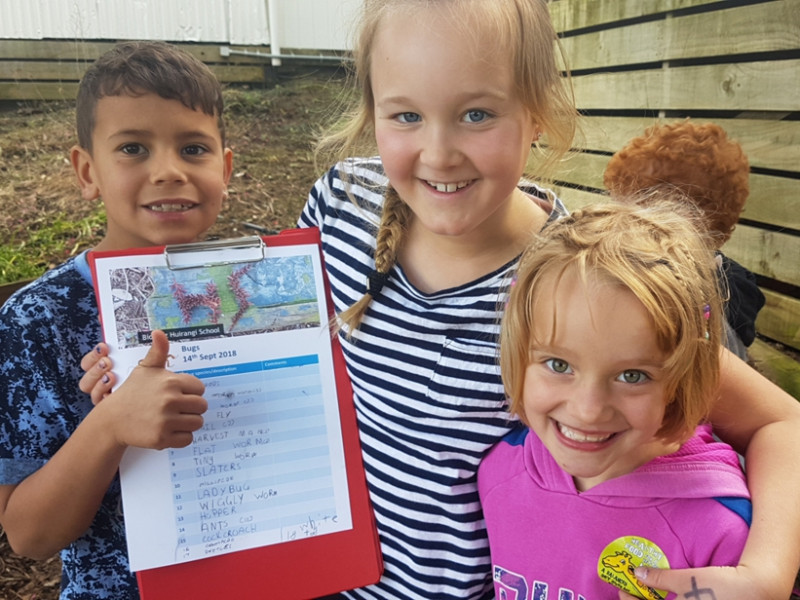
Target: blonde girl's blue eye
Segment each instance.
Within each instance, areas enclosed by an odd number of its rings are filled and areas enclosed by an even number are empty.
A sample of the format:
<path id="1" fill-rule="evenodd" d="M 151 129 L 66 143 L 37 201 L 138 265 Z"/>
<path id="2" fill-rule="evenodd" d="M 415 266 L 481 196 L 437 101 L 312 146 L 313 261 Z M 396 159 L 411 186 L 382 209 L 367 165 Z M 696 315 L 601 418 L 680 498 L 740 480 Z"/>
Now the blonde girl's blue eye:
<path id="1" fill-rule="evenodd" d="M 561 374 L 566 374 L 571 372 L 571 368 L 569 364 L 565 361 L 561 359 L 556 358 L 552 358 L 545 361 L 545 365 L 553 372 Z"/>
<path id="2" fill-rule="evenodd" d="M 396 117 L 399 122 L 403 123 L 415 123 L 420 122 L 421 118 L 419 114 L 411 112 L 402 112 L 404 113 L 399 113 Z"/>
<path id="3" fill-rule="evenodd" d="M 489 118 L 489 114 L 483 110 L 475 109 L 467 112 L 464 116 L 464 120 L 470 123 L 479 123 L 484 121 Z"/>
<path id="4" fill-rule="evenodd" d="M 648 380 L 649 378 L 644 372 L 637 370 L 626 370 L 619 375 L 617 379 L 620 382 L 632 384 L 641 383 Z"/>

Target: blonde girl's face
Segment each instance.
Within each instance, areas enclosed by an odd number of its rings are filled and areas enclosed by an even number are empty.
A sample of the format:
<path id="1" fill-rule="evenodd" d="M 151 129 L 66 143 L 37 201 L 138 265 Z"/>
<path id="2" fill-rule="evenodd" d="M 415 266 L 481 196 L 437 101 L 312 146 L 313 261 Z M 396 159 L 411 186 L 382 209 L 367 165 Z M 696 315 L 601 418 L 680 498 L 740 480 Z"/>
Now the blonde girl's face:
<path id="1" fill-rule="evenodd" d="M 654 326 L 644 307 L 631 291 L 619 285 L 594 282 L 587 286 L 571 269 L 555 287 L 552 276 L 544 278 L 533 316 L 535 338 L 523 388 L 523 407 L 525 418 L 561 467 L 573 477 L 577 488 L 583 491 L 609 479 L 628 473 L 654 458 L 677 450 L 677 445 L 666 444 L 655 437 L 662 424 L 666 405 L 664 363 L 667 356 L 657 346 Z"/>
<path id="2" fill-rule="evenodd" d="M 410 14 L 394 13 L 385 18 L 378 31 L 371 60 L 371 74 L 374 99 L 376 141 L 388 177 L 399 195 L 410 207 L 423 228 L 434 235 L 459 236 L 503 234 L 513 210 L 512 198 L 525 198 L 516 188 L 537 132 L 535 124 L 516 93 L 512 62 L 507 53 L 496 48 L 503 43 L 480 33 L 476 20 L 475 34 L 465 35 L 466 27 L 453 27 L 452 16 L 436 6 Z"/>

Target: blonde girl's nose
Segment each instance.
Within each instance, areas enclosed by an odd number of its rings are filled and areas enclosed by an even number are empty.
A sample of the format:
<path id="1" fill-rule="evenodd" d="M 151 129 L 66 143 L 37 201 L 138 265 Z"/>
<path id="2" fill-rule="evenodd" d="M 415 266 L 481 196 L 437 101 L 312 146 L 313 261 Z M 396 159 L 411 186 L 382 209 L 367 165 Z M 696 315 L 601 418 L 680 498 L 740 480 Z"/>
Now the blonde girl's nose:
<path id="1" fill-rule="evenodd" d="M 432 168 L 443 169 L 450 167 L 458 163 L 461 154 L 458 148 L 457 137 L 449 128 L 442 126 L 428 125 L 422 141 L 422 147 L 420 150 L 421 161 L 426 165 Z"/>

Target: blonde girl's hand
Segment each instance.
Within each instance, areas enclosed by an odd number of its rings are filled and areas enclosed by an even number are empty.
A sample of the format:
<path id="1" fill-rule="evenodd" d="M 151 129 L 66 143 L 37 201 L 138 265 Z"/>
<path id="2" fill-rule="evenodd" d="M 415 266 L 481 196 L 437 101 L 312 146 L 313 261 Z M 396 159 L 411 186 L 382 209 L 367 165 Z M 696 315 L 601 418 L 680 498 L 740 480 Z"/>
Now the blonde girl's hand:
<path id="1" fill-rule="evenodd" d="M 90 395 L 93 403 L 97 404 L 110 393 L 115 382 L 114 376 L 111 371 L 113 364 L 108 355 L 109 347 L 104 343 L 100 343 L 82 358 L 80 365 L 84 373 L 79 383 L 80 390 Z"/>

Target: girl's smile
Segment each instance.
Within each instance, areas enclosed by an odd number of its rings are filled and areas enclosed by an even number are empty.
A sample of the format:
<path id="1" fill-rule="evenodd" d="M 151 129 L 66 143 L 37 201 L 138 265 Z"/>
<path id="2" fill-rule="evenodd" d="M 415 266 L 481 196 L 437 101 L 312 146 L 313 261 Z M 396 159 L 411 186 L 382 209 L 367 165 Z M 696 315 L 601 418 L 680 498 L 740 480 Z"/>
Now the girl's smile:
<path id="1" fill-rule="evenodd" d="M 562 468 L 573 476 L 577 489 L 585 490 L 611 478 L 632 471 L 656 456 L 667 454 L 678 448 L 655 437 L 661 427 L 667 402 L 663 374 L 666 357 L 657 344 L 655 328 L 644 306 L 628 288 L 600 279 L 582 280 L 574 266 L 560 276 L 550 272 L 536 284 L 543 287 L 533 308 L 530 362 L 525 373 L 523 400 L 525 418 Z"/>

